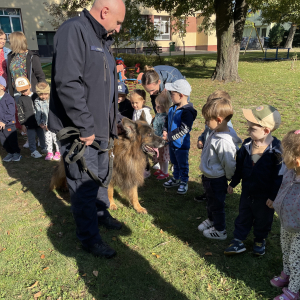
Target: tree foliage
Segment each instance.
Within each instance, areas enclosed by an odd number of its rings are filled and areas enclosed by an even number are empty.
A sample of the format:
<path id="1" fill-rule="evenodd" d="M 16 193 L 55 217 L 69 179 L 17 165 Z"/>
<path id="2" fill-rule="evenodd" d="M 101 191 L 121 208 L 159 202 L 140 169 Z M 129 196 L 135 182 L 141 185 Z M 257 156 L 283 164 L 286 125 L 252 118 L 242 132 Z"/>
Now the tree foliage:
<path id="1" fill-rule="evenodd" d="M 283 40 L 283 38 L 285 31 L 284 27 L 278 23 L 274 26 L 272 27 L 269 33 L 269 45 L 272 47 L 279 47 L 281 43 Z"/>

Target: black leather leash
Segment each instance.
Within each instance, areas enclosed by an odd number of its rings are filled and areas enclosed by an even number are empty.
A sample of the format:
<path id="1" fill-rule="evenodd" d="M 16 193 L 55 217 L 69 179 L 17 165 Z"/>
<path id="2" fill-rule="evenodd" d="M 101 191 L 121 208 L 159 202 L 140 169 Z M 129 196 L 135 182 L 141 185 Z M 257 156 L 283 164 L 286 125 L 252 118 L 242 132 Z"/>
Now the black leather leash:
<path id="1" fill-rule="evenodd" d="M 85 172 L 97 183 L 101 186 L 107 188 L 111 180 L 112 176 L 113 166 L 113 162 L 114 156 L 112 152 L 109 158 L 109 168 L 108 175 L 105 181 L 103 182 L 92 172 L 87 168 L 86 162 L 84 157 L 84 153 L 86 148 L 86 144 L 79 139 L 80 133 L 79 129 L 72 127 L 67 127 L 62 129 L 56 134 L 57 140 L 63 140 L 71 137 L 75 139 L 74 140 L 72 145 L 70 149 L 65 158 L 65 162 L 68 164 L 72 164 L 77 162 L 79 160 L 81 163 L 84 172 Z M 114 143 L 113 139 L 111 137 L 107 149 L 102 149 L 96 141 L 95 141 L 90 145 L 103 152 L 106 152 L 113 149 Z M 77 148 L 77 152 L 74 156 L 75 151 Z"/>

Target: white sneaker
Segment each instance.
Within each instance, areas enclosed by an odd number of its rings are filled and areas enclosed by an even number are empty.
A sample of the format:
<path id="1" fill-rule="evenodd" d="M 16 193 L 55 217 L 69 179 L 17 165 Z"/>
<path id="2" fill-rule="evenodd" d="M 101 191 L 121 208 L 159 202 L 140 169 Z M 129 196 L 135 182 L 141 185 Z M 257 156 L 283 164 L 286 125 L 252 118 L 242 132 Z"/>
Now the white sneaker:
<path id="1" fill-rule="evenodd" d="M 213 227 L 213 222 L 208 219 L 207 219 L 201 223 L 198 227 L 198 230 L 201 231 L 201 232 L 210 228 Z"/>
<path id="2" fill-rule="evenodd" d="M 156 163 L 152 168 L 157 170 L 160 169 L 160 164 L 158 163 Z"/>
<path id="3" fill-rule="evenodd" d="M 212 227 L 208 229 L 203 231 L 203 235 L 208 238 L 211 239 L 223 240 L 227 239 L 227 235 L 226 230 L 221 231 L 217 231 L 214 227 Z"/>
<path id="4" fill-rule="evenodd" d="M 146 171 L 148 170 L 144 170 L 144 177 L 145 179 L 151 176 L 151 174 L 150 170 Z"/>
<path id="5" fill-rule="evenodd" d="M 25 144 L 24 143 L 23 148 L 29 148 L 29 146 L 28 139 Z"/>
<path id="6" fill-rule="evenodd" d="M 43 156 L 36 150 L 35 151 L 31 153 L 31 156 L 35 158 L 39 158 Z"/>

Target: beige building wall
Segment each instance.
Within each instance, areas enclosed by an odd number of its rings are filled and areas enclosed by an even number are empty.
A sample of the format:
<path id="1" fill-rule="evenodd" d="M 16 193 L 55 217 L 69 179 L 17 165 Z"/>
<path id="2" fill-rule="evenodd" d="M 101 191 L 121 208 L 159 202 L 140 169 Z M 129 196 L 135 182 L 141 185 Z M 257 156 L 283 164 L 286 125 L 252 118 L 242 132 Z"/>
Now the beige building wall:
<path id="1" fill-rule="evenodd" d="M 21 9 L 22 24 L 24 33 L 27 39 L 28 45 L 29 50 L 38 50 L 38 47 L 36 33 L 38 31 L 55 31 L 48 21 L 51 18 L 48 13 L 45 9 L 45 5 L 42 3 L 46 0 L 1 0 L 0 4 L 0 8 L 16 8 Z M 59 3 L 61 0 L 48 0 L 49 4 L 55 3 Z"/>

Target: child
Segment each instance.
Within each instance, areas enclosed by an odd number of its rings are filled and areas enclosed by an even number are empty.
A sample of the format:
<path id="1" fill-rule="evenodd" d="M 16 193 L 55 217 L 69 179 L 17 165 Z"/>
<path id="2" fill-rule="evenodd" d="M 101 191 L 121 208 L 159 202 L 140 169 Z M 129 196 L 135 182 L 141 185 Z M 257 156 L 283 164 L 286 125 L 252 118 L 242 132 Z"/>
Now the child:
<path id="1" fill-rule="evenodd" d="M 119 82 L 118 85 L 118 101 L 119 111 L 122 116 L 127 118 L 132 119 L 134 110 L 129 99 L 126 98 L 126 97 L 128 93 L 128 89 L 127 87 L 123 82 Z"/>
<path id="2" fill-rule="evenodd" d="M 197 148 L 199 149 L 203 149 L 206 139 L 207 139 L 212 131 L 206 124 L 205 127 L 205 128 L 202 134 L 198 137 Z M 208 96 L 207 101 L 208 102 L 214 99 L 221 98 L 227 99 L 227 100 L 231 101 L 231 98 L 229 94 L 225 91 L 222 91 L 218 90 Z M 206 196 L 205 191 L 202 195 L 194 197 L 194 200 L 198 202 L 201 202 L 206 201 Z M 233 128 L 231 121 L 230 119 L 229 122 L 227 124 L 228 126 Z"/>
<path id="3" fill-rule="evenodd" d="M 6 151 L 8 153 L 3 159 L 4 162 L 16 161 L 20 161 L 21 157 L 20 153 L 20 149 L 18 145 L 18 141 L 16 128 L 15 123 L 16 125 L 15 114 L 15 102 L 13 98 L 9 94 L 5 92 L 6 88 L 6 81 L 3 76 L 0 76 L 0 140 L 3 147 Z"/>
<path id="4" fill-rule="evenodd" d="M 163 91 L 163 92 L 159 94 L 155 100 L 156 108 L 157 112 L 154 119 L 153 123 L 153 127 L 156 135 L 163 137 L 163 129 L 167 115 L 166 111 L 169 111 L 170 106 L 170 102 L 168 93 L 167 91 Z M 158 157 L 154 157 L 154 162 L 159 164 L 159 169 L 153 174 L 160 180 L 165 179 L 169 177 L 168 171 L 168 167 L 170 158 L 169 153 L 169 147 L 170 146 L 166 145 L 164 147 L 160 148 L 159 149 L 159 155 Z"/>
<path id="5" fill-rule="evenodd" d="M 136 121 L 139 120 L 143 110 L 146 116 L 147 123 L 150 125 L 152 120 L 152 117 L 150 113 L 151 109 L 150 107 L 146 106 L 145 107 L 146 96 L 146 92 L 143 90 L 139 89 L 135 89 L 130 95 L 130 101 L 132 106 L 134 110 L 132 120 Z"/>
<path id="6" fill-rule="evenodd" d="M 232 240 L 230 245 L 223 253 L 227 255 L 232 255 L 244 252 L 246 249 L 242 241 L 245 240 L 253 225 L 254 240 L 253 253 L 256 255 L 265 255 L 265 241 L 272 226 L 274 210 L 268 207 L 266 203 L 268 199 L 274 201 L 282 181 L 282 177 L 279 173 L 281 166 L 281 144 L 279 140 L 271 135 L 280 125 L 281 119 L 279 112 L 273 107 L 269 105 L 264 105 L 253 109 L 243 109 L 243 114 L 247 121 L 250 138 L 246 139 L 237 154 L 236 162 L 236 169 L 230 185 L 228 187 L 228 193 L 232 194 L 235 187 L 242 181 L 242 190 L 239 207 L 239 214 L 235 221 L 234 239 Z"/>
<path id="7" fill-rule="evenodd" d="M 42 153 L 48 153 L 45 143 L 45 139 L 44 130 L 40 127 L 38 125 L 35 118 L 35 114 L 33 104 L 34 100 L 38 97 L 37 94 L 31 92 L 31 86 L 29 80 L 25 77 L 20 77 L 16 79 L 15 84 L 16 88 L 21 94 L 18 101 L 18 115 L 20 123 L 22 126 L 22 131 L 27 133 L 27 134 L 31 156 L 35 158 L 39 158 L 43 156 L 36 150 L 36 135 L 38 136 L 42 149 Z"/>
<path id="8" fill-rule="evenodd" d="M 238 146 L 242 141 L 237 135 L 233 128 L 226 125 L 233 116 L 233 110 L 230 100 L 223 98 L 217 98 L 206 103 L 202 109 L 202 114 L 205 120 L 206 124 L 212 131 L 207 140 L 202 151 L 200 169 L 203 174 L 202 181 L 207 198 L 207 208 L 208 218 L 198 226 L 198 230 L 203 232 L 204 236 L 211 239 L 224 240 L 227 238 L 224 207 L 227 190 L 227 180 L 230 180 L 234 173 L 236 164 L 235 157 Z"/>
<path id="9" fill-rule="evenodd" d="M 165 88 L 166 90 L 170 91 L 172 101 L 174 105 L 170 107 L 165 123 L 163 131 L 163 138 L 169 142 L 169 148 L 170 158 L 174 168 L 173 177 L 162 185 L 166 188 L 170 188 L 175 186 L 179 186 L 177 193 L 180 194 L 185 194 L 188 189 L 188 183 L 189 163 L 188 161 L 190 145 L 190 133 L 194 121 L 197 115 L 197 111 L 193 108 L 193 104 L 187 102 L 191 92 L 191 85 L 184 79 L 179 79 L 172 83 L 166 83 Z"/>
<path id="10" fill-rule="evenodd" d="M 58 162 L 60 159 L 60 154 L 58 145 L 56 141 L 56 134 L 48 130 L 47 125 L 49 110 L 49 105 L 50 89 L 49 85 L 45 82 L 41 82 L 36 85 L 36 92 L 39 97 L 34 101 L 35 113 L 35 117 L 38 125 L 44 130 L 46 147 L 48 152 L 45 160 L 49 161 L 53 160 Z M 56 151 L 53 156 L 53 143 L 55 146 Z"/>
<path id="11" fill-rule="evenodd" d="M 281 221 L 281 244 L 283 256 L 283 270 L 280 275 L 275 277 L 270 281 L 273 286 L 283 288 L 283 294 L 274 298 L 276 300 L 284 299 L 285 300 L 299 299 L 300 279 L 300 130 L 295 131 L 293 130 L 286 134 L 282 141 L 283 153 L 283 160 L 286 167 L 283 173 L 283 178 L 282 183 L 274 203 L 270 199 L 267 204 L 270 208 L 274 207 Z"/>

